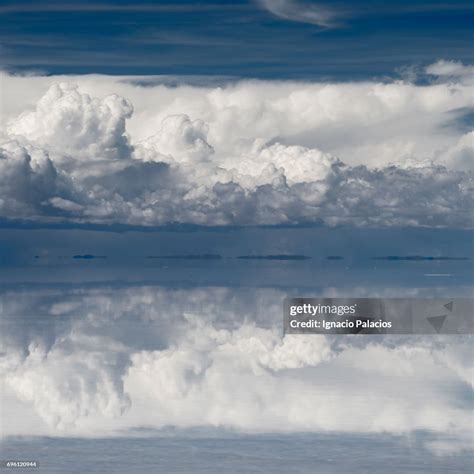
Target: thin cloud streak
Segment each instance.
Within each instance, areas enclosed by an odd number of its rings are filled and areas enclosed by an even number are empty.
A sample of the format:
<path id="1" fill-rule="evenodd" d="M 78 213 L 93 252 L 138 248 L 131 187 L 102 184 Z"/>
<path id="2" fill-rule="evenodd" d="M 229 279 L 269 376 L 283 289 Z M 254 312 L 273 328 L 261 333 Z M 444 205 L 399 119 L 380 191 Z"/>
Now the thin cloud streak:
<path id="1" fill-rule="evenodd" d="M 406 15 L 417 13 L 423 13 L 449 11 L 461 11 L 472 12 L 472 7 L 463 2 L 442 4 L 430 3 L 403 5 L 381 5 L 375 6 L 372 4 L 365 5 L 359 4 L 355 7 L 350 8 L 345 5 L 340 4 L 336 7 L 324 4 L 301 0 L 258 0 L 259 5 L 275 16 L 285 20 L 316 25 L 321 28 L 330 29 L 342 26 L 342 19 L 367 17 L 381 15 L 385 16 Z"/>
<path id="2" fill-rule="evenodd" d="M 114 4 L 108 3 L 86 4 L 81 3 L 71 4 L 35 4 L 24 5 L 18 4 L 5 5 L 0 7 L 0 14 L 5 14 L 27 12 L 116 12 L 124 11 L 125 12 L 182 12 L 228 10 L 243 10 L 247 8 L 242 5 L 224 5 L 219 3 L 211 4 L 177 4 L 173 3 L 161 4 Z"/>
<path id="3" fill-rule="evenodd" d="M 335 19 L 340 16 L 340 14 L 320 4 L 313 4 L 304 2 L 297 0 L 259 0 L 262 7 L 274 15 L 285 20 L 312 24 L 324 28 L 332 28 L 336 26 Z"/>

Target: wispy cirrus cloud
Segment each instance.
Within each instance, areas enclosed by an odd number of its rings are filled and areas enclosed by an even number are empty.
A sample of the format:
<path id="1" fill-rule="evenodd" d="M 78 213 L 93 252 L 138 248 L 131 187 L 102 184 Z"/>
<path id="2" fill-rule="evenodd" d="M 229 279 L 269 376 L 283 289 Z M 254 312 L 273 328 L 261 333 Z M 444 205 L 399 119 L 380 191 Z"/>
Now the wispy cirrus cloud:
<path id="1" fill-rule="evenodd" d="M 45 2 L 41 3 L 25 1 L 27 2 L 7 2 L 0 7 L 0 14 L 42 12 L 143 12 L 147 13 L 180 12 L 210 11 L 221 10 L 240 10 L 244 9 L 242 6 L 229 4 L 225 5 L 218 3 L 175 3 L 171 2 L 163 3 L 133 2 L 129 3 L 105 2 Z"/>
<path id="2" fill-rule="evenodd" d="M 347 2 L 332 1 L 329 5 L 316 0 L 256 0 L 265 10 L 278 17 L 285 20 L 316 25 L 322 28 L 334 28 L 342 25 L 344 19 L 352 18 L 403 15 L 420 14 L 429 12 L 458 11 L 472 11 L 468 3 L 463 1 L 442 3 L 429 1 L 425 2 L 414 1 L 407 4 L 397 2 L 390 4 L 377 1 L 373 2 L 359 1 L 348 5 Z"/>
<path id="3" fill-rule="evenodd" d="M 299 0 L 259 0 L 259 3 L 267 10 L 274 15 L 281 18 L 292 21 L 312 24 L 325 28 L 331 28 L 336 26 L 336 19 L 339 18 L 339 13 L 319 3 L 311 3 Z"/>

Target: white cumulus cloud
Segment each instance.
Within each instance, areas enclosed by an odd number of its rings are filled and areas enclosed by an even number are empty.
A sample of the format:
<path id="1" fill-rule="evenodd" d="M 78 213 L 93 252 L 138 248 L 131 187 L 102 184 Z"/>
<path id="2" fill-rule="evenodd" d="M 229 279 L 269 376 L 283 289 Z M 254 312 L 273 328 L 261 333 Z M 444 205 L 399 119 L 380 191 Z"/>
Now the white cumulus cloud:
<path id="1" fill-rule="evenodd" d="M 140 87 L 127 78 L 118 80 L 101 76 L 76 76 L 77 83 L 50 83 L 51 79 L 2 77 L 14 97 L 17 91 L 36 84 L 45 93 L 33 104 L 6 101 L 0 144 L 0 216 L 8 218 L 26 218 L 31 220 L 160 225 L 175 222 L 209 225 L 238 225 L 319 222 L 327 224 L 471 227 L 472 223 L 472 134 L 457 128 L 457 123 L 472 105 L 472 86 L 461 77 L 443 82 L 443 68 L 436 64 L 432 73 L 438 72 L 441 81 L 425 87 L 403 82 L 379 83 L 372 82 L 337 84 L 241 81 L 221 87 L 165 86 Z"/>
<path id="2" fill-rule="evenodd" d="M 34 143 L 55 151 L 59 158 L 65 155 L 84 160 L 128 157 L 130 152 L 125 127 L 125 120 L 131 116 L 133 109 L 131 104 L 125 99 L 114 94 L 108 96 L 101 100 L 80 92 L 76 84 L 68 83 L 57 83 L 52 85 L 43 97 L 37 102 L 35 110 L 23 113 L 7 126 L 7 132 L 11 135 L 20 135 Z"/>

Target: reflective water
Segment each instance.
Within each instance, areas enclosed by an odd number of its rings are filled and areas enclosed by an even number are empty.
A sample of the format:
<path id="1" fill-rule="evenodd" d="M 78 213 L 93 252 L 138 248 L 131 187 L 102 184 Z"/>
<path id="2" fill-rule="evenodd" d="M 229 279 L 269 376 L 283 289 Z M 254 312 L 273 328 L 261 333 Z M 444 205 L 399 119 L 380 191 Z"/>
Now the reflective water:
<path id="1" fill-rule="evenodd" d="M 282 336 L 282 300 L 287 296 L 407 296 L 438 297 L 473 296 L 472 233 L 452 231 L 348 231 L 317 229 L 264 229 L 122 234 L 76 230 L 5 230 L 0 233 L 0 289 L 0 408 L 2 441 L 0 458 L 37 459 L 43 472 L 242 472 L 371 473 L 472 472 L 472 336 Z M 243 256 L 304 255 L 309 259 L 238 259 Z M 450 257 L 446 259 L 373 259 L 386 256 Z"/>

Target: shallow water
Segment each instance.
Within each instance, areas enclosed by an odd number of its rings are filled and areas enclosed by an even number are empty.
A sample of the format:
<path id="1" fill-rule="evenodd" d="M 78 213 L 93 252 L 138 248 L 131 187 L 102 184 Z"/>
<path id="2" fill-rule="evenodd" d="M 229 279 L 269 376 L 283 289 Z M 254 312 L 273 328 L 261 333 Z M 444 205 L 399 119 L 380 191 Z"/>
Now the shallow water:
<path id="1" fill-rule="evenodd" d="M 5 230 L 0 233 L 0 344 L 2 459 L 38 459 L 41 472 L 182 472 L 419 473 L 472 472 L 472 336 L 293 336 L 282 339 L 282 301 L 287 296 L 472 297 L 473 291 L 472 236 L 471 232 L 414 230 L 396 232 L 356 230 L 349 236 L 344 230 L 309 229 L 255 229 L 220 232 L 198 231 L 119 234 L 81 230 Z M 307 259 L 238 259 L 243 255 L 305 255 Z M 461 259 L 373 259 L 381 256 L 465 257 Z M 182 258 L 150 259 L 149 255 L 178 256 Z M 72 258 L 76 255 L 104 256 L 108 258 Z M 223 258 L 203 258 L 204 254 L 219 255 Z"/>
<path id="2" fill-rule="evenodd" d="M 65 473 L 80 473 L 84 472 L 105 473 L 112 472 L 121 474 L 162 472 L 169 473 L 230 473 L 234 474 L 263 473 L 335 474 L 377 474 L 384 472 L 393 474 L 406 473 L 414 474 L 429 473 L 439 474 L 454 473 L 471 473 L 473 465 L 472 458 L 468 453 L 435 456 L 424 448 L 419 441 L 424 435 L 405 437 L 298 434 L 290 435 L 253 435 L 241 436 L 215 433 L 211 436 L 174 433 L 173 436 L 161 437 L 107 439 L 74 439 L 54 438 L 10 439 L 2 444 L 2 456 L 6 458 L 17 457 L 39 460 L 40 468 L 32 472 Z"/>

